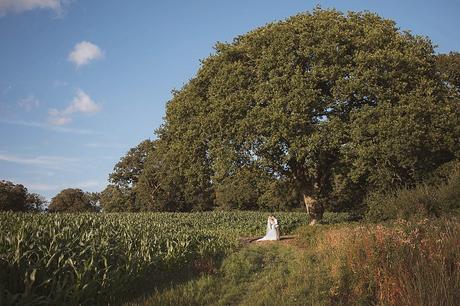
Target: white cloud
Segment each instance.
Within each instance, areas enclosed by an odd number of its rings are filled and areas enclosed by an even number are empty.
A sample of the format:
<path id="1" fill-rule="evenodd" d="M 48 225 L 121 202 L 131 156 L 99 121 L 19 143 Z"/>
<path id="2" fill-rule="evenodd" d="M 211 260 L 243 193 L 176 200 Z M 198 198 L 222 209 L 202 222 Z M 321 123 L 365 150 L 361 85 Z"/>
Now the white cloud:
<path id="1" fill-rule="evenodd" d="M 102 148 L 106 149 L 119 148 L 127 148 L 127 145 L 125 145 L 118 143 L 87 143 L 83 145 L 91 148 Z"/>
<path id="2" fill-rule="evenodd" d="M 90 134 L 97 134 L 95 131 L 84 129 L 67 128 L 58 126 L 51 126 L 44 123 L 36 122 L 32 121 L 10 120 L 6 120 L 0 119 L 0 123 L 10 124 L 15 125 L 30 127 L 42 128 L 43 129 L 50 130 L 58 132 L 66 133 L 83 134 L 81 135 Z"/>
<path id="3" fill-rule="evenodd" d="M 68 124 L 71 122 L 72 122 L 72 118 L 64 116 L 54 116 L 56 117 L 51 117 L 48 122 L 51 124 L 56 126 L 60 126 Z"/>
<path id="4" fill-rule="evenodd" d="M 103 51 L 96 45 L 90 42 L 84 41 L 76 44 L 74 48 L 68 56 L 68 60 L 74 63 L 77 68 L 88 63 L 93 60 L 100 59 L 104 57 Z"/>
<path id="5" fill-rule="evenodd" d="M 40 103 L 38 99 L 33 95 L 30 95 L 18 101 L 18 105 L 22 108 L 28 112 L 34 109 L 39 107 Z"/>
<path id="6" fill-rule="evenodd" d="M 59 190 L 61 187 L 57 185 L 50 184 L 36 183 L 31 183 L 29 184 L 22 184 L 27 188 L 31 190 L 40 191 L 52 191 Z"/>
<path id="7" fill-rule="evenodd" d="M 64 125 L 70 123 L 73 119 L 69 116 L 74 113 L 95 113 L 100 111 L 101 107 L 97 103 L 92 100 L 90 96 L 83 91 L 79 89 L 76 94 L 71 104 L 62 111 L 55 109 L 50 109 L 49 112 L 50 117 L 48 122 L 53 125 Z"/>
<path id="8" fill-rule="evenodd" d="M 102 185 L 102 184 L 96 180 L 92 179 L 90 179 L 85 181 L 79 182 L 73 185 L 77 188 L 84 189 L 90 188 L 103 186 Z"/>
<path id="9" fill-rule="evenodd" d="M 30 182 L 26 181 L 26 182 L 20 180 L 9 178 L 4 179 L 11 182 L 17 184 L 21 184 L 27 188 L 30 192 L 32 190 L 36 192 L 45 191 L 59 191 L 66 188 L 94 189 L 100 188 L 100 189 L 104 188 L 105 184 L 101 183 L 97 180 L 91 179 L 84 181 L 76 182 L 72 182 L 57 184 L 51 184 L 40 182 L 33 182 L 35 181 Z"/>
<path id="10" fill-rule="evenodd" d="M 100 111 L 100 106 L 93 101 L 85 92 L 79 89 L 76 94 L 70 106 L 69 106 L 62 112 L 65 114 L 69 114 L 77 112 L 88 113 L 94 113 Z"/>
<path id="11" fill-rule="evenodd" d="M 0 17 L 10 12 L 19 13 L 35 9 L 48 9 L 54 11 L 58 15 L 62 15 L 63 8 L 68 1 L 62 0 L 0 0 Z"/>
<path id="12" fill-rule="evenodd" d="M 61 157 L 57 156 L 46 156 L 28 157 L 24 157 L 10 154 L 0 153 L 0 161 L 2 161 L 26 165 L 38 166 L 47 168 L 56 169 L 64 169 L 66 165 L 77 162 L 77 159 Z"/>

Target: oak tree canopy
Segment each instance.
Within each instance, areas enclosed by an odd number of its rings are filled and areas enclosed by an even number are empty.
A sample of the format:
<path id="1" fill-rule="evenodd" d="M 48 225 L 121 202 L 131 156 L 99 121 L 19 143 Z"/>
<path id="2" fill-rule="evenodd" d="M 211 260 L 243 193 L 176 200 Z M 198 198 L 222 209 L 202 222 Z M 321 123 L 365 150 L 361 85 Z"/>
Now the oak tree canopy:
<path id="1" fill-rule="evenodd" d="M 156 210 L 203 210 L 217 208 L 262 209 L 280 209 L 297 206 L 301 200 L 314 220 L 321 219 L 325 207 L 337 210 L 356 208 L 368 191 L 414 184 L 423 179 L 438 166 L 459 157 L 459 93 L 455 86 L 458 76 L 452 71 L 440 68 L 443 61 L 438 60 L 430 39 L 400 30 L 394 22 L 369 12 L 351 12 L 344 14 L 335 10 L 316 9 L 278 22 L 271 23 L 237 37 L 231 43 L 216 43 L 215 53 L 204 59 L 197 74 L 179 90 L 167 104 L 164 124 L 158 129 L 154 147 L 147 156 L 135 188 L 138 205 Z"/>

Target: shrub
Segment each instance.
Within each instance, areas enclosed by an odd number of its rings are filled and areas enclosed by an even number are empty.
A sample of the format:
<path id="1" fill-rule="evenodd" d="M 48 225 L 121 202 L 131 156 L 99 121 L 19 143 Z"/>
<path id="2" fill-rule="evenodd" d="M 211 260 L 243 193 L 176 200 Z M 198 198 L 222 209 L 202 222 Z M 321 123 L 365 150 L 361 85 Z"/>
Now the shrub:
<path id="1" fill-rule="evenodd" d="M 73 213 L 78 212 L 92 212 L 97 211 L 94 200 L 91 193 L 86 193 L 79 189 L 68 188 L 63 190 L 52 199 L 48 209 L 49 212 L 69 212 Z"/>
<path id="2" fill-rule="evenodd" d="M 460 213 L 460 167 L 457 166 L 454 171 L 452 175 L 451 175 L 447 184 L 441 185 L 438 189 L 438 199 L 440 203 L 441 203 L 445 210 Z"/>
<path id="3" fill-rule="evenodd" d="M 367 208 L 366 218 L 370 221 L 382 221 L 394 219 L 414 219 L 426 217 L 437 217 L 455 212 L 459 212 L 460 204 L 460 172 L 458 168 L 454 168 L 446 183 L 442 183 L 429 185 L 425 183 L 420 184 L 411 189 L 406 187 L 389 193 L 374 193 L 369 195 L 365 201 Z"/>

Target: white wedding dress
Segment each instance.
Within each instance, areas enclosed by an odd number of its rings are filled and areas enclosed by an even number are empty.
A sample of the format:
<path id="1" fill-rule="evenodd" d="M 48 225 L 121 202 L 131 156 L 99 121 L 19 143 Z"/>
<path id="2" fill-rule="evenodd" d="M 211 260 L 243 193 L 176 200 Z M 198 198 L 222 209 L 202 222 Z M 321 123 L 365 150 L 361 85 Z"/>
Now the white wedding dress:
<path id="1" fill-rule="evenodd" d="M 280 238 L 279 227 L 277 219 L 275 219 L 274 216 L 271 220 L 270 217 L 267 222 L 267 230 L 266 235 L 262 238 L 261 238 L 256 241 L 268 241 L 279 240 Z"/>

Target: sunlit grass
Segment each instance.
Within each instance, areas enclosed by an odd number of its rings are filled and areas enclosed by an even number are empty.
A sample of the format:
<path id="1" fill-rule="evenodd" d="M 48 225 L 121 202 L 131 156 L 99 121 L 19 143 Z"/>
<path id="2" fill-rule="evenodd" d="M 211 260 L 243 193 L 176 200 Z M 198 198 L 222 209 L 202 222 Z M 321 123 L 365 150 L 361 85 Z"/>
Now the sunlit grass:
<path id="1" fill-rule="evenodd" d="M 149 297 L 136 303 L 142 305 L 456 305 L 460 298 L 460 225 L 458 220 L 444 220 L 408 222 L 402 221 L 381 225 L 348 224 L 327 226 L 304 226 L 297 231 L 300 236 L 295 243 L 285 244 L 277 242 L 268 244 L 253 244 L 226 258 L 216 273 L 204 276 L 153 294 Z"/>

